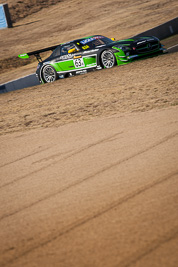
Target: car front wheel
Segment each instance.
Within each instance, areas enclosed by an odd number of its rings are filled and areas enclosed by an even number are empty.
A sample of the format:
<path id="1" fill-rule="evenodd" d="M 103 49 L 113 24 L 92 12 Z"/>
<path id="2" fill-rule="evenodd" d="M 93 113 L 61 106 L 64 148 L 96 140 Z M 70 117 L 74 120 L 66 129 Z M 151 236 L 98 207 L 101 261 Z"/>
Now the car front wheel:
<path id="1" fill-rule="evenodd" d="M 112 68 L 116 63 L 116 59 L 112 51 L 110 50 L 106 50 L 102 52 L 101 57 L 101 63 L 104 68 Z"/>
<path id="2" fill-rule="evenodd" d="M 55 82 L 53 81 L 57 80 L 57 75 L 56 71 L 52 66 L 48 65 L 44 66 L 44 67 L 42 71 L 43 78 L 45 83 Z"/>

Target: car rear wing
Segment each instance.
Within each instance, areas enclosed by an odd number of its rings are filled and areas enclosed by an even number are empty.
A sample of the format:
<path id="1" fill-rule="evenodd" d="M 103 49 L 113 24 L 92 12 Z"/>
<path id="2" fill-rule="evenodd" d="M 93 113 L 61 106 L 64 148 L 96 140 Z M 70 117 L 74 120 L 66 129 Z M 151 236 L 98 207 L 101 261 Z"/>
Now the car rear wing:
<path id="1" fill-rule="evenodd" d="M 56 45 L 54 46 L 53 46 L 39 50 L 34 51 L 18 55 L 18 57 L 22 59 L 26 59 L 33 55 L 35 56 L 38 61 L 38 62 L 42 62 L 42 60 L 40 54 L 48 51 L 52 51 L 60 45 Z"/>

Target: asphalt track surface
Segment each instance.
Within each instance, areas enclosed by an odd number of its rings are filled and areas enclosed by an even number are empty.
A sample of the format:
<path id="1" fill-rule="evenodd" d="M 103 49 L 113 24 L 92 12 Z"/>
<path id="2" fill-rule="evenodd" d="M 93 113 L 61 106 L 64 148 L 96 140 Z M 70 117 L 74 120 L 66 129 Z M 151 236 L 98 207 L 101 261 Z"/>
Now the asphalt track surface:
<path id="1" fill-rule="evenodd" d="M 168 52 L 171 53 L 178 52 L 178 44 L 175 45 L 168 48 Z"/>
<path id="2" fill-rule="evenodd" d="M 0 238 L 1 242 L 0 253 L 0 266 L 59 266 L 63 267 L 74 266 L 141 266 L 176 267 L 178 258 L 178 216 L 177 207 L 178 193 L 177 189 L 178 169 L 178 154 L 177 107 L 142 113 L 124 114 L 88 121 L 68 124 L 58 128 L 41 129 L 20 133 L 14 133 L 0 137 L 1 153 L 1 166 L 0 195 L 1 210 L 0 215 Z"/>

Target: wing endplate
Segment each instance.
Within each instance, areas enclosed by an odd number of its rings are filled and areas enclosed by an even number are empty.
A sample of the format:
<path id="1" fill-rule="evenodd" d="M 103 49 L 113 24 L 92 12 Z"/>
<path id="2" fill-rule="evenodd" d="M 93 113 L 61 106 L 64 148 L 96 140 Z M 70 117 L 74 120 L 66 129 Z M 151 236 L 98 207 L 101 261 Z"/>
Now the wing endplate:
<path id="1" fill-rule="evenodd" d="M 26 59 L 33 55 L 34 56 L 36 57 L 38 61 L 42 61 L 41 60 L 40 54 L 48 51 L 52 51 L 60 45 L 56 45 L 54 46 L 53 46 L 42 49 L 30 52 L 18 55 L 18 57 L 22 59 Z"/>
<path id="2" fill-rule="evenodd" d="M 29 57 L 28 53 L 24 53 L 26 54 L 21 54 L 17 56 L 20 58 L 25 59 L 29 58 Z"/>

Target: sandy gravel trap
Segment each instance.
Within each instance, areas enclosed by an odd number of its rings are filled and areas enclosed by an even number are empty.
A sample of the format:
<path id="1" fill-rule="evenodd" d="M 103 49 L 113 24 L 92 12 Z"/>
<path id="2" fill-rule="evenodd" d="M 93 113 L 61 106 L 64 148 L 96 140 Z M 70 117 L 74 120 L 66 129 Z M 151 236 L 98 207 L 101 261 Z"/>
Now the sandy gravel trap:
<path id="1" fill-rule="evenodd" d="M 141 267 L 178 267 L 178 103 L 178 53 L 170 53 L 106 70 L 95 71 L 84 75 L 58 80 L 56 82 L 7 93 L 0 95 L 0 266 L 5 267 Z M 20 66 L 17 55 L 21 53 L 31 51 L 93 34 L 100 34 L 118 39 L 123 39 L 137 34 L 167 21 L 177 16 L 178 1 L 174 0 L 126 1 L 65 0 L 61 1 L 53 0 L 44 1 L 28 0 L 23 1 L 7 0 L 14 23 L 14 28 L 0 31 L 0 74 L 0 84 L 35 72 L 36 62 L 27 62 L 25 66 Z M 177 44 L 178 36 L 163 41 L 167 47 Z"/>

